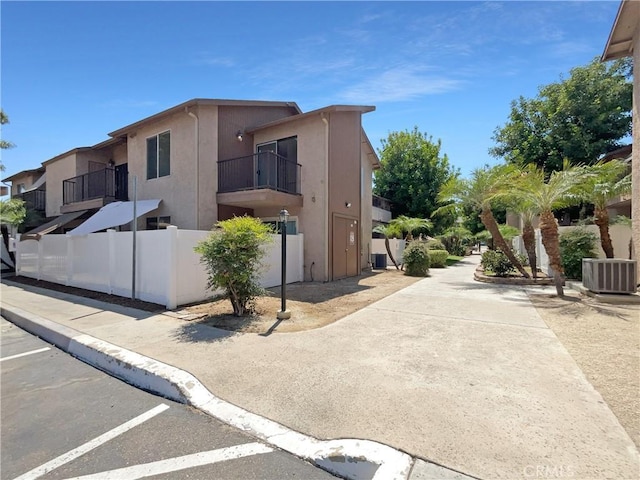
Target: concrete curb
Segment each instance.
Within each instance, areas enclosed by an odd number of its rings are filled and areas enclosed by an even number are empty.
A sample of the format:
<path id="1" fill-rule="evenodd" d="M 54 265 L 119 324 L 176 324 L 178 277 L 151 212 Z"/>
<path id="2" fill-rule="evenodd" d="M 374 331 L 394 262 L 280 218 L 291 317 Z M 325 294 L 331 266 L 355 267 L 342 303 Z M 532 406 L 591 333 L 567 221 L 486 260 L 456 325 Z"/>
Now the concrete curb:
<path id="1" fill-rule="evenodd" d="M 13 306 L 2 305 L 0 311 L 2 316 L 19 327 L 47 341 L 87 363 L 131 384 L 174 401 L 188 404 L 230 425 L 240 429 L 280 449 L 302 458 L 331 473 L 347 479 L 404 480 L 409 478 L 414 462 L 412 457 L 389 446 L 374 441 L 353 439 L 320 440 L 288 428 L 278 423 L 252 413 L 218 398 L 210 392 L 191 373 L 90 336 Z"/>

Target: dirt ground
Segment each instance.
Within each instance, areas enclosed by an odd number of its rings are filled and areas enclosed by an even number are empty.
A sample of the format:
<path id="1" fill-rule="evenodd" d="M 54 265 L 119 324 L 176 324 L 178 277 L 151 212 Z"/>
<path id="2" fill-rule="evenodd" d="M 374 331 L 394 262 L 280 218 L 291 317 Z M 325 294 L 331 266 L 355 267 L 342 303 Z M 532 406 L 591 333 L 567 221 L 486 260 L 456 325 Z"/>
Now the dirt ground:
<path id="1" fill-rule="evenodd" d="M 314 329 L 327 325 L 416 282 L 422 278 L 406 276 L 404 272 L 393 269 L 365 272 L 359 277 L 354 277 L 328 283 L 310 282 L 286 285 L 286 309 L 292 311 L 292 319 L 285 322 L 277 322 L 276 314 L 281 308 L 281 293 L 280 288 L 269 289 L 267 296 L 258 297 L 255 308 L 255 314 L 242 318 L 234 317 L 230 301 L 226 299 L 184 307 L 178 313 L 190 320 L 197 320 L 208 325 L 244 333 L 286 333 Z"/>
<path id="2" fill-rule="evenodd" d="M 572 291 L 565 290 L 566 295 L 564 299 L 551 295 L 530 295 L 531 300 L 542 318 L 552 330 L 568 351 L 591 383 L 602 396 L 636 445 L 640 448 L 640 304 L 617 305 L 600 303 L 591 298 Z"/>
<path id="3" fill-rule="evenodd" d="M 593 386 L 598 390 L 635 443 L 640 448 L 640 304 L 628 305 L 615 305 L 599 303 L 592 299 L 565 288 L 566 298 L 559 298 L 554 295 L 531 294 L 530 298 L 540 315 L 567 349 Z M 256 315 L 241 319 L 232 316 L 231 302 L 224 300 L 183 307 L 174 314 L 186 320 L 203 322 L 217 327 L 241 332 L 280 333 L 312 329 L 326 325 L 416 282 L 421 278 L 405 276 L 403 271 L 389 270 L 366 273 L 362 276 L 329 283 L 313 283 L 287 285 L 287 309 L 292 311 L 292 321 L 277 322 L 276 313 L 280 308 L 280 289 L 271 289 L 268 297 L 258 299 Z M 154 312 L 164 312 L 164 306 L 35 280 L 24 277 L 14 277 L 10 280 Z"/>

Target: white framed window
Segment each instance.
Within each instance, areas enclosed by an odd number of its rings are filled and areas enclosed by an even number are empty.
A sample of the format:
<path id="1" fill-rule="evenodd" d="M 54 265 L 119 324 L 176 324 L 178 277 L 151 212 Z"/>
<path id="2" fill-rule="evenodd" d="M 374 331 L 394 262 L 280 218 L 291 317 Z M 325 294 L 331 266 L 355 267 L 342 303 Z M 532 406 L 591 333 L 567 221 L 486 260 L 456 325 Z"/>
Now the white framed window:
<path id="1" fill-rule="evenodd" d="M 170 175 L 170 131 L 166 131 L 146 139 L 147 157 L 147 179 L 152 179 Z"/>

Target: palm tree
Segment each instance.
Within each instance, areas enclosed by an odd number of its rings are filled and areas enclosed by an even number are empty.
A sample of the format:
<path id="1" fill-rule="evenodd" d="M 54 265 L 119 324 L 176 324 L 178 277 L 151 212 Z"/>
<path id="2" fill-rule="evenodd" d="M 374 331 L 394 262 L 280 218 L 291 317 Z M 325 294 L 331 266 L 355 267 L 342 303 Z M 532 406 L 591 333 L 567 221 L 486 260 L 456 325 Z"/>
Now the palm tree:
<path id="1" fill-rule="evenodd" d="M 513 189 L 509 194 L 507 200 L 510 210 L 519 215 L 522 221 L 522 239 L 532 273 L 533 279 L 537 278 L 537 262 L 535 238 L 535 230 L 533 226 L 533 220 L 540 213 L 531 203 L 524 200 L 519 194 L 518 189 Z"/>
<path id="2" fill-rule="evenodd" d="M 385 240 L 385 246 L 387 253 L 397 270 L 399 270 L 399 266 L 397 262 L 393 256 L 391 252 L 389 239 L 392 238 L 401 237 L 402 232 L 396 225 L 390 224 L 381 224 L 376 226 L 372 231 L 383 235 Z"/>
<path id="3" fill-rule="evenodd" d="M 444 184 L 439 193 L 438 198 L 440 203 L 450 203 L 438 209 L 434 213 L 456 208 L 456 204 L 464 204 L 480 210 L 480 218 L 487 231 L 492 235 L 494 247 L 500 250 L 507 256 L 514 267 L 526 278 L 530 278 L 529 274 L 524 268 L 511 249 L 501 234 L 497 223 L 491 210 L 492 204 L 505 195 L 510 181 L 517 174 L 517 168 L 512 165 L 500 165 L 492 167 L 486 166 L 474 170 L 470 179 L 452 178 Z"/>
<path id="4" fill-rule="evenodd" d="M 578 166 L 570 167 L 567 161 L 564 170 L 552 172 L 546 182 L 544 170 L 532 165 L 525 169 L 512 187 L 517 194 L 524 202 L 540 212 L 540 227 L 542 242 L 549 257 L 550 266 L 553 271 L 554 281 L 558 296 L 563 296 L 564 272 L 560 253 L 558 224 L 553 214 L 554 209 L 565 208 L 580 203 L 581 199 L 579 194 L 578 187 L 585 177 L 587 171 L 584 167 Z"/>
<path id="5" fill-rule="evenodd" d="M 413 233 L 419 230 L 429 230 L 434 227 L 430 220 L 416 217 L 410 217 L 403 215 L 401 215 L 395 219 L 391 220 L 390 224 L 402 232 L 407 232 L 405 240 L 410 243 L 413 239 Z"/>
<path id="6" fill-rule="evenodd" d="M 625 175 L 628 168 L 627 164 L 619 160 L 613 160 L 608 162 L 600 162 L 586 169 L 588 173 L 580 187 L 584 200 L 594 204 L 594 223 L 598 226 L 602 248 L 607 258 L 614 258 L 614 252 L 609 230 L 610 219 L 606 207 L 608 201 L 620 195 L 631 193 L 631 174 Z"/>

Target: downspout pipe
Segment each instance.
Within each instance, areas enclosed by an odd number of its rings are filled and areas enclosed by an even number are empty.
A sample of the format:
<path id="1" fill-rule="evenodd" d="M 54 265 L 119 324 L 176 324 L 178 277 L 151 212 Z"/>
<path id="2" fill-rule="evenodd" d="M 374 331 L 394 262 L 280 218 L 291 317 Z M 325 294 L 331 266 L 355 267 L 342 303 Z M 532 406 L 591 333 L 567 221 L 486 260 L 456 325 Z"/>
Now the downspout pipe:
<path id="1" fill-rule="evenodd" d="M 186 113 L 195 120 L 195 149 L 194 147 L 195 155 L 195 220 L 196 230 L 199 230 L 199 165 L 200 161 L 199 146 L 199 119 L 197 115 L 187 109 L 189 107 L 185 107 Z"/>
<path id="2" fill-rule="evenodd" d="M 328 186 L 329 178 L 329 122 L 327 117 L 324 112 L 321 115 L 321 119 L 325 126 L 325 149 L 324 182 L 324 198 L 323 202 L 324 214 L 324 229 L 326 236 L 327 243 L 324 252 L 324 281 L 329 281 L 329 249 L 332 245 L 332 240 L 329 235 L 329 220 L 328 216 L 329 210 L 329 184 Z"/>

